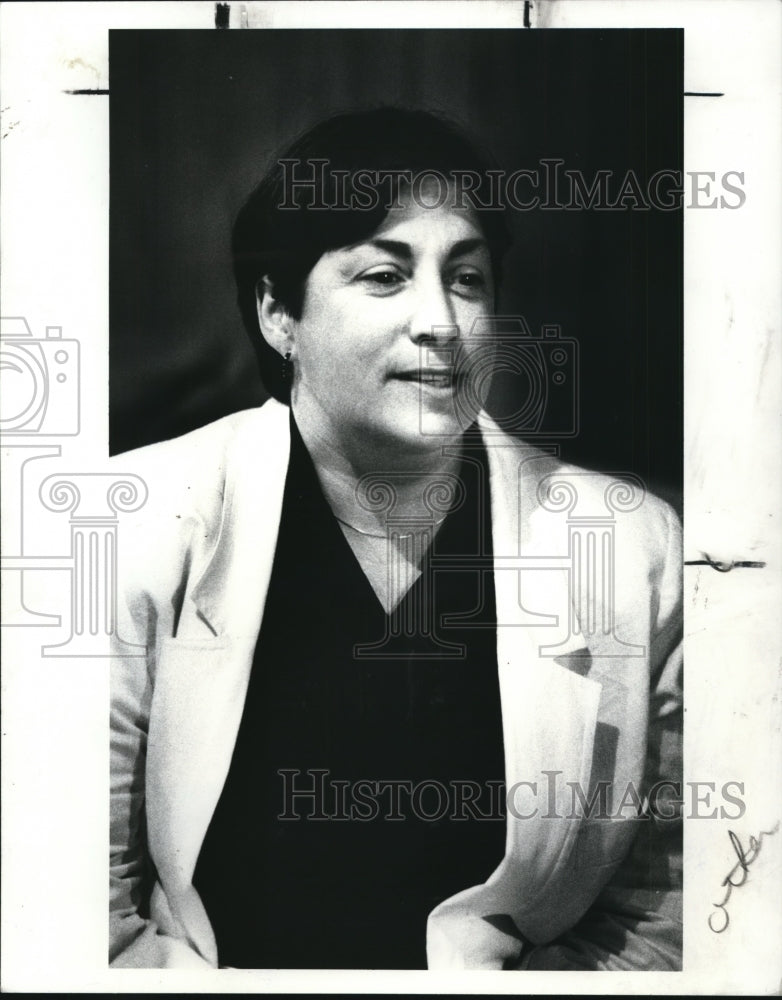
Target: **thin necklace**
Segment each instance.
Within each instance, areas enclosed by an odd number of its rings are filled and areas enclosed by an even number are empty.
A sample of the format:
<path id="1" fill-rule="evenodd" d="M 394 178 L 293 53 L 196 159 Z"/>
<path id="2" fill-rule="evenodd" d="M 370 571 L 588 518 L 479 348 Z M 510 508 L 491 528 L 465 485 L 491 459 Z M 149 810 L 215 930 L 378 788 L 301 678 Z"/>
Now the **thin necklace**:
<path id="1" fill-rule="evenodd" d="M 388 533 L 384 534 L 378 534 L 366 531 L 355 526 L 344 520 L 336 515 L 334 515 L 336 519 L 339 523 L 364 536 L 380 539 L 386 539 L 389 537 Z M 431 525 L 432 528 L 438 527 L 447 518 L 447 514 Z M 408 538 L 414 536 L 417 532 L 408 532 L 399 534 L 399 538 Z"/>

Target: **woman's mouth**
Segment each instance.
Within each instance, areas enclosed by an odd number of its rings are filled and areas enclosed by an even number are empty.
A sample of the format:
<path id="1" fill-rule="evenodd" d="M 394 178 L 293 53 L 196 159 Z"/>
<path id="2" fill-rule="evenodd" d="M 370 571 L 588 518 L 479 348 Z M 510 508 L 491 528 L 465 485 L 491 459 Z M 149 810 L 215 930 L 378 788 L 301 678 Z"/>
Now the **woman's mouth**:
<path id="1" fill-rule="evenodd" d="M 399 373 L 396 377 L 402 380 L 409 381 L 436 388 L 449 389 L 453 388 L 455 381 L 454 369 L 448 368 L 443 368 L 435 369 L 431 368 L 429 369 L 418 369 L 411 371 Z"/>

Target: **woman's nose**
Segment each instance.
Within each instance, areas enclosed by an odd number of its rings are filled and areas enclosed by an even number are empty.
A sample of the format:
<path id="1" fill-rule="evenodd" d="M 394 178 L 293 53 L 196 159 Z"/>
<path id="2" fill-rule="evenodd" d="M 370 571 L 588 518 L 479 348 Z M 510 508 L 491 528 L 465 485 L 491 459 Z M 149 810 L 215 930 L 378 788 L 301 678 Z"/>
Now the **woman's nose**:
<path id="1" fill-rule="evenodd" d="M 435 278 L 422 278 L 417 284 L 410 323 L 410 336 L 417 343 L 425 341 L 441 342 L 453 340 L 460 335 L 453 301 L 448 288 L 439 275 Z"/>

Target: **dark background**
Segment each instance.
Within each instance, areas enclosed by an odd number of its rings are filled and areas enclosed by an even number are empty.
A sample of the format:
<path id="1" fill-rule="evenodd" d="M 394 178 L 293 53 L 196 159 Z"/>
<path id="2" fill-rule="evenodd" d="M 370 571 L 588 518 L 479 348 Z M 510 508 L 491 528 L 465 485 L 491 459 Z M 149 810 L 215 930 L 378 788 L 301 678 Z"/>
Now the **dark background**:
<path id="1" fill-rule="evenodd" d="M 630 168 L 642 183 L 658 169 L 683 169 L 683 32 L 676 30 L 430 30 L 110 31 L 111 186 L 110 253 L 110 450 L 114 453 L 171 437 L 265 400 L 254 354 L 236 307 L 229 252 L 232 219 L 276 152 L 312 123 L 340 111 L 387 103 L 440 111 L 460 123 L 508 170 L 535 169 L 543 158 L 562 157 L 565 169 L 582 169 L 588 182 L 599 168 L 614 171 L 613 189 Z M 555 323 L 580 344 L 579 436 L 560 442 L 564 457 L 595 469 L 632 472 L 680 508 L 682 453 L 682 211 L 544 211 L 513 212 L 515 243 L 507 259 L 499 313 L 523 314 L 532 330 Z"/>

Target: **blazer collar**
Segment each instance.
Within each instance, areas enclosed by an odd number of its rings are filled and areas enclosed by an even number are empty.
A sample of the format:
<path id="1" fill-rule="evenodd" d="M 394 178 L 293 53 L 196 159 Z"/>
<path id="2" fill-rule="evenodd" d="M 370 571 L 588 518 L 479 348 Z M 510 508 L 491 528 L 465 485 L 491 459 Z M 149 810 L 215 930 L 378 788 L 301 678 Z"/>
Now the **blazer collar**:
<path id="1" fill-rule="evenodd" d="M 191 593 L 191 601 L 196 614 L 213 635 L 235 638 L 258 632 L 270 578 L 279 526 L 290 448 L 289 408 L 274 400 L 270 400 L 240 426 L 226 453 L 224 496 L 217 538 L 210 559 Z"/>
<path id="2" fill-rule="evenodd" d="M 238 637 L 257 632 L 269 583 L 279 527 L 290 449 L 290 413 L 287 407 L 272 399 L 240 423 L 226 450 L 223 500 L 216 539 L 205 568 L 190 592 L 190 607 L 184 608 L 177 635 L 192 639 L 204 635 Z M 559 466 L 555 455 L 517 441 L 501 431 L 489 416 L 481 413 L 478 421 L 489 457 L 494 552 L 499 571 L 508 570 L 500 580 L 519 582 L 517 559 L 529 551 L 543 556 L 560 554 L 568 539 L 561 536 L 561 519 L 541 509 L 536 492 L 541 479 Z M 508 624 L 547 627 L 542 642 L 551 642 L 552 633 L 559 633 L 555 617 L 548 621 L 526 614 L 513 587 L 502 588 Z M 537 604 L 555 609 L 569 589 L 566 569 L 539 572 L 534 580 L 536 593 L 548 595 Z M 558 656 L 572 653 L 585 645 L 579 637 L 569 636 L 557 651 Z"/>

